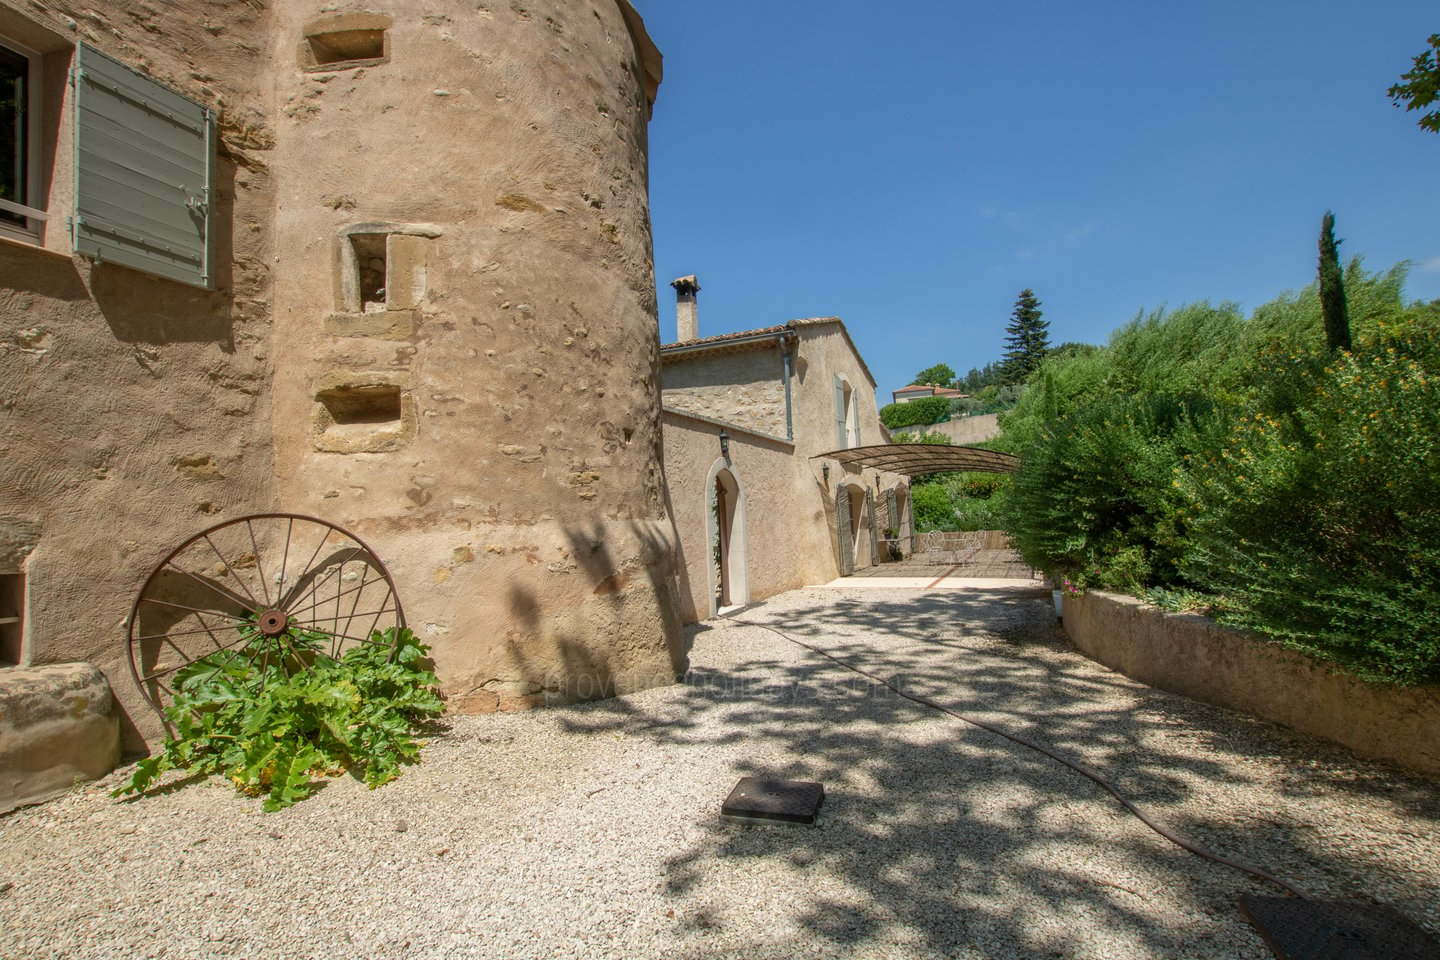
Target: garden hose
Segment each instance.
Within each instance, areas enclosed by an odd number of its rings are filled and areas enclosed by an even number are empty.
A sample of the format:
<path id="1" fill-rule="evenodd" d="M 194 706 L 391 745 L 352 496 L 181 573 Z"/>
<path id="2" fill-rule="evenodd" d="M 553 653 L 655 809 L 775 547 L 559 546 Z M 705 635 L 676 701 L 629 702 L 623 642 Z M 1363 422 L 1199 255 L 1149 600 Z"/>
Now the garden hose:
<path id="1" fill-rule="evenodd" d="M 893 683 L 766 624 L 726 616 L 732 622 L 763 629 L 831 661 L 848 670 L 885 687 L 904 699 L 953 717 L 1044 755 L 1093 781 L 1108 792 L 1143 824 L 1168 841 L 1199 857 L 1242 872 L 1275 885 L 1302 901 L 1312 899 L 1296 887 L 1265 871 L 1213 852 L 1185 839 L 1149 815 L 1111 783 L 1095 771 L 1044 746 L 973 717 L 954 710 L 926 698 L 903 691 Z"/>

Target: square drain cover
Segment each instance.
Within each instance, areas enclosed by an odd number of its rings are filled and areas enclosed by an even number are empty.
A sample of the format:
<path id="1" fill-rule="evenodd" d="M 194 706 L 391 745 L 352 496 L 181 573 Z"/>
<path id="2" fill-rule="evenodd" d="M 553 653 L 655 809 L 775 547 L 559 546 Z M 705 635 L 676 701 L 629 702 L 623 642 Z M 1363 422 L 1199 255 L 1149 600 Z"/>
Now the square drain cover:
<path id="1" fill-rule="evenodd" d="M 1423 930 L 1392 909 L 1368 904 L 1306 901 L 1294 898 L 1252 897 L 1240 897 L 1241 911 L 1280 960 L 1440 960 L 1440 945 Z"/>
<path id="2" fill-rule="evenodd" d="M 821 783 L 786 780 L 773 780 L 745 777 L 740 780 L 722 806 L 721 814 L 723 818 L 741 822 L 778 822 L 814 825 L 824 798 L 824 789 Z"/>

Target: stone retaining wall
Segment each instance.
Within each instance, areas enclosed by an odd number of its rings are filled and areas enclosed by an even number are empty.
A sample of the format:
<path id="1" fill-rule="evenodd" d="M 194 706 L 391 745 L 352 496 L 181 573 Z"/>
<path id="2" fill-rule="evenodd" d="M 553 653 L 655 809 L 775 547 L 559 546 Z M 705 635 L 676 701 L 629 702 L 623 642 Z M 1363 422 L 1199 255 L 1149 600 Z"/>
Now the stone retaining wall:
<path id="1" fill-rule="evenodd" d="M 965 445 L 978 443 L 992 439 L 999 435 L 998 414 L 988 414 L 976 416 L 959 418 L 931 425 L 900 428 L 892 432 L 912 432 L 917 431 L 923 434 L 940 434 L 946 436 L 956 445 Z"/>
<path id="2" fill-rule="evenodd" d="M 34 667 L 13 667 L 0 670 L 0 813 L 65 792 L 77 782 L 95 779 L 111 771 L 120 761 L 120 725 L 115 700 L 104 674 L 88 663 L 69 663 Z"/>
<path id="3" fill-rule="evenodd" d="M 1363 757 L 1382 760 L 1421 774 L 1440 775 L 1440 689 L 1399 690 L 1369 686 L 1331 672 L 1297 654 L 1264 644 L 1247 634 L 1193 614 L 1171 614 L 1128 596 L 1093 591 L 1064 598 L 1064 627 L 1072 642 L 1087 656 L 1138 681 L 1198 700 L 1262 717 L 1291 728 L 1341 744 Z"/>

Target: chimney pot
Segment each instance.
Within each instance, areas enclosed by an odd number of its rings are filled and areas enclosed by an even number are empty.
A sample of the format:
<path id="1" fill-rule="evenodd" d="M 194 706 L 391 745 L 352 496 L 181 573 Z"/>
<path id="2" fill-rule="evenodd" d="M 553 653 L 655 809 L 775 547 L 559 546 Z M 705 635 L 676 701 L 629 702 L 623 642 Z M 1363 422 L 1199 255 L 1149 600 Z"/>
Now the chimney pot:
<path id="1" fill-rule="evenodd" d="M 695 275 L 675 279 L 670 285 L 676 290 L 677 306 L 677 343 L 699 339 L 697 295 L 701 288 Z"/>

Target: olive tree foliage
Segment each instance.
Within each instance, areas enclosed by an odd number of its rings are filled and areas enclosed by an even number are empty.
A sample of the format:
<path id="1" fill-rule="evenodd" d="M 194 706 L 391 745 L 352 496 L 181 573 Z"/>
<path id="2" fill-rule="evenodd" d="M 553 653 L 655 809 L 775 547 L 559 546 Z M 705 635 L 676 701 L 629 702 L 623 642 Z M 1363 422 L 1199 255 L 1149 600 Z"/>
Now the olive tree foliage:
<path id="1" fill-rule="evenodd" d="M 1428 39 L 1429 49 L 1414 57 L 1412 69 L 1401 76 L 1403 82 L 1392 85 L 1388 91 L 1390 99 L 1398 107 L 1403 105 L 1405 110 L 1422 110 L 1440 100 L 1440 58 L 1436 58 L 1440 50 L 1440 34 L 1433 34 Z M 1435 109 L 1421 115 L 1418 124 L 1424 130 L 1440 133 L 1440 109 Z"/>
<path id="2" fill-rule="evenodd" d="M 916 374 L 912 382 L 917 385 L 929 385 L 939 387 L 951 387 L 957 378 L 957 374 L 948 364 L 940 363 L 923 370 Z"/>

